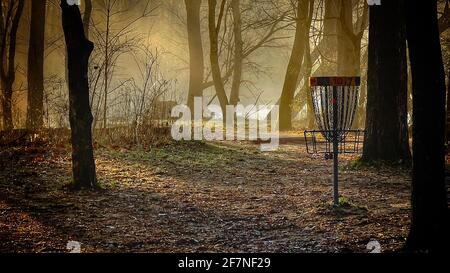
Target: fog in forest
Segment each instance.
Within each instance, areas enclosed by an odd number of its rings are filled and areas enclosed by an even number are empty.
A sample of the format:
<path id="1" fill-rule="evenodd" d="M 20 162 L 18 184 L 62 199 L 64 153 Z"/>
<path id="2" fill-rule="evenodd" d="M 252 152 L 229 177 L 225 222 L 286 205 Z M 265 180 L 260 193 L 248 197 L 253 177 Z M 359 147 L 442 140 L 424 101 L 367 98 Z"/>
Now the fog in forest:
<path id="1" fill-rule="evenodd" d="M 92 22 L 90 39 L 94 42 L 95 48 L 90 65 L 92 82 L 98 76 L 94 89 L 104 90 L 104 76 L 96 72 L 104 60 L 104 40 L 106 35 L 107 5 L 111 5 L 111 33 L 116 33 L 126 27 L 126 33 L 111 43 L 116 43 L 117 49 L 111 56 L 114 60 L 113 71 L 108 72 L 110 79 L 108 84 L 107 119 L 124 119 L 115 115 L 127 103 L 123 96 L 137 85 L 142 85 L 143 78 L 137 76 L 145 54 L 150 53 L 158 58 L 153 73 L 158 85 L 164 82 L 164 100 L 186 103 L 189 86 L 189 52 L 185 2 L 180 0 L 168 1 L 111 1 L 95 0 L 93 3 Z M 243 44 L 244 50 L 254 47 L 252 53 L 243 60 L 243 69 L 239 102 L 243 104 L 276 104 L 280 98 L 295 34 L 295 5 L 288 1 L 254 1 L 242 0 Z M 59 1 L 49 1 L 47 6 L 45 48 L 45 90 L 47 102 L 47 117 L 51 127 L 68 126 L 67 116 L 61 117 L 67 109 L 67 90 L 65 82 L 65 48 L 61 25 Z M 27 52 L 30 15 L 29 9 L 30 1 L 26 1 L 17 39 L 18 47 L 16 59 L 17 71 L 14 96 L 14 122 L 16 127 L 24 127 L 26 114 L 26 86 Z M 323 47 L 324 52 L 317 52 L 323 26 L 324 1 L 316 1 L 313 18 L 310 47 L 315 57 L 312 74 L 324 74 L 317 70 L 322 62 L 327 62 L 331 67 L 336 60 L 334 49 Z M 220 57 L 223 74 L 232 65 L 233 43 L 233 23 L 231 7 L 227 6 L 220 40 L 223 52 Z M 205 81 L 212 81 L 209 62 L 208 15 L 207 0 L 201 4 L 200 15 L 205 67 Z M 103 107 L 103 96 L 99 90 L 92 98 L 94 116 L 101 122 Z M 205 103 L 212 100 L 218 104 L 213 86 L 205 89 L 204 96 Z M 336 35 L 336 20 L 332 18 L 326 21 L 331 35 Z M 355 23 L 363 15 L 364 1 L 360 1 L 359 10 L 355 10 L 354 19 Z M 224 81 L 228 95 L 231 87 L 231 76 Z M 333 37 L 329 37 L 329 48 L 336 44 Z M 367 38 L 365 33 L 361 43 L 364 51 Z M 327 61 L 321 60 L 322 53 Z M 82 1 L 81 12 L 85 9 Z M 363 65 L 365 56 L 361 56 Z"/>
<path id="2" fill-rule="evenodd" d="M 128 104 L 137 99 L 136 87 L 143 84 L 146 76 L 141 74 L 146 62 L 155 62 L 151 70 L 152 86 L 160 101 L 187 103 L 190 68 L 186 6 L 184 1 L 137 0 L 133 1 L 94 0 L 90 30 L 95 47 L 90 63 L 91 100 L 96 126 L 105 122 L 105 101 L 107 122 L 118 123 L 131 118 L 116 114 L 137 111 Z M 338 1 L 312 1 L 312 10 L 303 15 L 310 26 L 307 34 L 309 38 L 309 60 L 304 59 L 299 78 L 296 83 L 294 100 L 290 102 L 295 120 L 301 120 L 300 127 L 312 126 L 312 118 L 308 116 L 307 80 L 309 76 L 362 76 L 364 82 L 367 64 L 368 16 L 366 1 L 350 1 L 342 7 Z M 242 44 L 243 52 L 252 51 L 242 59 L 242 74 L 239 89 L 239 102 L 243 104 L 254 104 L 269 105 L 278 104 L 286 81 L 286 74 L 296 34 L 296 4 L 290 1 L 265 1 L 240 0 Z M 45 90 L 47 122 L 50 127 L 67 127 L 67 94 L 65 68 L 65 47 L 61 24 L 59 1 L 50 0 L 47 5 L 45 45 Z M 27 64 L 30 16 L 30 1 L 25 1 L 24 13 L 19 27 L 16 57 L 17 75 L 14 84 L 13 107 L 14 123 L 16 127 L 24 127 L 26 118 Z M 234 43 L 232 1 L 224 3 L 219 40 L 219 61 L 225 89 L 229 97 L 232 88 Z M 210 44 L 208 29 L 208 1 L 202 1 L 199 14 L 204 66 L 204 84 L 212 81 L 209 50 Z M 203 92 L 204 103 L 218 103 L 214 86 L 210 84 Z M 365 88 L 363 83 L 360 101 L 358 127 L 364 127 Z M 445 58 L 448 54 L 448 34 L 441 37 Z M 106 55 L 109 59 L 108 78 L 105 89 L 105 75 L 103 67 Z M 105 54 L 107 29 L 111 35 L 120 34 L 108 43 L 109 53 Z M 348 22 L 341 23 L 339 16 L 345 16 Z M 219 17 L 221 6 L 219 1 L 216 10 Z M 351 38 L 341 38 L 352 32 Z M 85 9 L 83 0 L 80 11 Z M 447 57 L 444 65 L 449 66 Z M 445 9 L 442 2 L 439 9 Z M 348 9 L 346 14 L 342 15 L 344 9 Z M 108 4 L 111 13 L 108 17 Z"/>

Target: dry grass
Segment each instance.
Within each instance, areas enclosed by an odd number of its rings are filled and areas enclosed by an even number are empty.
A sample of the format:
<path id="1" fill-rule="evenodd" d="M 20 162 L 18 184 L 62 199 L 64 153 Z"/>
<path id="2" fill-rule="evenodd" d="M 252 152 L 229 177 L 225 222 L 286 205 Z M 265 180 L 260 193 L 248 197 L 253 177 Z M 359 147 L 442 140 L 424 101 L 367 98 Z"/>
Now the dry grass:
<path id="1" fill-rule="evenodd" d="M 67 148 L 44 147 L 10 148 L 1 153 L 0 174 L 0 252 L 54 252 L 65 251 L 67 240 L 80 241 L 85 252 L 330 252 L 365 252 L 366 244 L 372 239 L 378 240 L 385 251 L 395 251 L 401 249 L 408 231 L 410 208 L 409 200 L 410 183 L 407 171 L 387 168 L 377 169 L 373 168 L 357 169 L 344 167 L 355 158 L 343 159 L 341 191 L 346 205 L 337 210 L 328 205 L 331 199 L 331 163 L 320 157 L 307 156 L 302 145 L 285 145 L 275 153 L 260 153 L 259 146 L 248 143 L 212 143 L 192 142 L 171 144 L 151 148 L 146 151 L 121 148 L 96 150 L 98 176 L 105 190 L 101 192 L 67 192 L 63 186 L 70 182 L 70 160 Z"/>

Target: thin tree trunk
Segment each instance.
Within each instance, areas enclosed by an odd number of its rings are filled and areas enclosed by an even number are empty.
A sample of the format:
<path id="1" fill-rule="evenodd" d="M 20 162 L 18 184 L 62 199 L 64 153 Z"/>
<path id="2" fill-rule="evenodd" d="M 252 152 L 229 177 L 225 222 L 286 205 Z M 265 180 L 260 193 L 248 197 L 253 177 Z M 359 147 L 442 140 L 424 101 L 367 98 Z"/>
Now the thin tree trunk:
<path id="1" fill-rule="evenodd" d="M 234 67 L 232 87 L 230 97 L 230 104 L 235 106 L 238 104 L 240 95 L 240 89 L 242 78 L 243 53 L 242 28 L 241 14 L 240 7 L 240 0 L 232 0 L 232 7 L 234 22 Z"/>
<path id="2" fill-rule="evenodd" d="M 355 122 L 355 127 L 360 129 L 361 128 L 365 128 L 366 115 L 367 89 L 367 73 L 361 73 L 361 80 L 360 93 L 358 105 L 357 115 L 357 119 Z M 364 65 L 365 64 L 366 65 L 368 61 L 368 50 L 366 49 L 363 54 Z"/>
<path id="3" fill-rule="evenodd" d="M 4 28 L 4 33 L 1 52 L 2 58 L 2 63 L 0 69 L 0 79 L 3 93 L 1 97 L 2 110 L 3 114 L 3 121 L 4 129 L 8 131 L 14 129 L 12 114 L 12 102 L 13 86 L 15 79 L 15 60 L 17 37 L 17 33 L 24 6 L 24 0 L 18 0 L 14 15 L 11 23 L 11 27 L 8 34 L 8 27 Z M 10 3 L 10 5 L 14 5 L 16 3 Z M 6 18 L 6 20 L 11 20 L 10 18 Z M 13 6 L 9 7 L 14 10 Z M 9 36 L 7 41 L 7 36 Z"/>
<path id="4" fill-rule="evenodd" d="M 105 48 L 105 60 L 104 81 L 104 95 L 103 100 L 104 98 L 103 107 L 103 129 L 105 130 L 107 126 L 107 104 L 108 100 L 109 74 L 109 45 L 110 23 L 110 16 L 111 12 L 110 7 L 110 3 L 108 0 L 106 10 L 107 8 L 106 19 L 106 27 Z"/>
<path id="5" fill-rule="evenodd" d="M 406 46 L 403 13 L 403 0 L 384 1 L 383 5 L 370 7 L 369 48 L 368 81 L 366 132 L 362 160 L 367 161 L 381 161 L 403 163 L 410 161 L 411 155 L 409 147 L 407 125 L 407 93 Z"/>
<path id="6" fill-rule="evenodd" d="M 27 130 L 34 131 L 43 127 L 43 108 L 44 86 L 44 55 L 45 33 L 46 0 L 32 0 L 30 30 L 29 44 L 28 59 L 28 96 L 27 125 Z"/>
<path id="7" fill-rule="evenodd" d="M 188 105 L 193 112 L 194 105 L 194 97 L 203 97 L 203 90 L 202 86 L 204 78 L 204 65 L 203 48 L 201 32 L 200 12 L 201 6 L 201 0 L 185 0 L 185 3 L 187 15 L 187 23 L 188 39 L 189 49 L 190 71 L 190 77 L 188 99 Z"/>
<path id="8" fill-rule="evenodd" d="M 61 0 L 62 16 L 62 22 L 65 38 L 67 50 L 69 85 L 69 108 L 71 131 L 72 153 L 72 164 L 74 185 L 75 189 L 87 188 L 88 189 L 98 188 L 93 151 L 91 126 L 93 119 L 89 103 L 88 64 L 90 56 L 94 48 L 93 43 L 88 40 L 85 36 L 80 12 L 77 5 L 69 6 L 65 0 Z"/>
<path id="9" fill-rule="evenodd" d="M 306 43 L 306 48 L 304 61 L 305 71 L 305 84 L 304 82 L 302 93 L 306 96 L 307 116 L 307 125 L 308 129 L 313 129 L 315 126 L 315 115 L 314 111 L 313 106 L 311 91 L 309 84 L 309 77 L 310 79 L 312 73 L 312 69 L 311 52 L 309 43 Z"/>
<path id="10" fill-rule="evenodd" d="M 296 88 L 301 68 L 302 61 L 304 57 L 305 45 L 309 41 L 309 37 L 307 37 L 307 20 L 310 0 L 298 0 L 297 9 L 296 30 L 294 43 L 286 74 L 280 101 L 280 108 L 279 127 L 281 131 L 292 130 L 292 106 Z"/>
<path id="11" fill-rule="evenodd" d="M 212 74 L 218 100 L 222 109 L 223 115 L 224 118 L 226 115 L 226 107 L 228 104 L 228 100 L 224 85 L 221 74 L 221 71 L 219 63 L 219 55 L 218 34 L 220 30 L 220 23 L 222 18 L 219 15 L 218 24 L 216 27 L 216 12 L 217 0 L 208 0 L 209 8 L 209 14 L 208 18 L 209 24 L 210 48 L 210 58 Z M 222 0 L 221 13 L 222 14 L 224 7 L 225 2 L 226 1 Z"/>
<path id="12" fill-rule="evenodd" d="M 409 48 L 413 86 L 413 168 L 412 191 L 412 223 L 406 246 L 408 250 L 416 252 L 448 252 L 448 247 L 450 243 L 449 227 L 449 214 L 447 205 L 445 185 L 445 150 L 444 146 L 445 138 L 445 79 L 437 18 L 437 1 L 407 0 L 406 7 L 407 36 Z"/>

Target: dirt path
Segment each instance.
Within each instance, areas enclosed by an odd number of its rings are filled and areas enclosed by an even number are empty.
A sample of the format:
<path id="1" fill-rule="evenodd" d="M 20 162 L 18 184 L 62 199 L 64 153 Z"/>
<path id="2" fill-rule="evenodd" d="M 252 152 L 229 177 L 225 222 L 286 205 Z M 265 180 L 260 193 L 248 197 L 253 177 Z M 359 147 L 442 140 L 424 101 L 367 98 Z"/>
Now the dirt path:
<path id="1" fill-rule="evenodd" d="M 38 147 L 11 148 L 1 152 L 0 169 L 0 252 L 44 252 L 65 251 L 68 240 L 81 241 L 83 251 L 92 252 L 351 252 L 364 252 L 367 244 L 372 238 L 378 240 L 386 252 L 401 248 L 408 230 L 410 207 L 409 203 L 410 183 L 407 172 L 396 169 L 353 169 L 345 166 L 341 171 L 343 201 L 347 203 L 346 208 L 335 210 L 329 204 L 331 197 L 331 163 L 320 157 L 306 156 L 303 146 L 285 145 L 277 152 L 261 153 L 256 145 L 245 143 L 178 143 L 146 151 L 102 149 L 96 151 L 98 176 L 105 191 L 75 193 L 65 190 L 63 186 L 70 182 L 70 158 L 66 149 Z M 352 158 L 343 159 L 343 166 Z"/>

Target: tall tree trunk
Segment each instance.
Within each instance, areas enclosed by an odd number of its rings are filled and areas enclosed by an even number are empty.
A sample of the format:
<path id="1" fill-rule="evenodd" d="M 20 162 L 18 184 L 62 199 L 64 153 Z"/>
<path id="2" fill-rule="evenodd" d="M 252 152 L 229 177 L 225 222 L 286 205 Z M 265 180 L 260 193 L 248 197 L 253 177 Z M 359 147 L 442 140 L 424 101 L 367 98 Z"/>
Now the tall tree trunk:
<path id="1" fill-rule="evenodd" d="M 110 35 L 111 13 L 111 5 L 110 1 L 107 1 L 106 5 L 106 18 L 105 51 L 105 59 L 104 78 L 104 82 L 103 109 L 103 129 L 106 130 L 107 126 L 107 106 L 108 100 L 109 80 L 110 64 L 109 53 L 110 47 L 109 49 L 110 43 Z"/>
<path id="2" fill-rule="evenodd" d="M 384 1 L 382 5 L 370 7 L 369 46 L 368 85 L 366 127 L 366 133 L 362 160 L 367 161 L 381 161 L 401 163 L 409 161 L 411 156 L 409 148 L 407 125 L 407 92 L 406 47 L 403 13 L 404 7 L 403 0 Z"/>
<path id="3" fill-rule="evenodd" d="M 218 17 L 218 23 L 216 26 L 216 12 L 217 0 L 208 0 L 209 8 L 209 14 L 208 19 L 209 25 L 210 47 L 210 58 L 212 74 L 217 96 L 219 100 L 222 109 L 224 120 L 226 115 L 226 107 L 228 104 L 228 100 L 224 85 L 221 74 L 221 71 L 219 63 L 219 52 L 218 35 L 220 28 L 222 17 L 225 8 L 224 6 L 226 2 L 225 0 L 222 0 L 221 11 Z"/>
<path id="4" fill-rule="evenodd" d="M 232 7 L 234 22 L 234 67 L 232 87 L 230 97 L 230 104 L 235 106 L 238 104 L 240 95 L 240 89 L 242 78 L 243 54 L 242 26 L 240 4 L 240 0 L 232 0 Z"/>
<path id="5" fill-rule="evenodd" d="M 0 5 L 0 116 L 0 132 L 4 130 L 3 111 L 4 106 L 3 105 L 4 101 L 4 97 L 3 88 L 1 85 L 1 77 L 4 61 L 4 38 L 6 34 L 4 22 L 4 13 L 3 15 L 4 10 L 3 5 Z"/>
<path id="6" fill-rule="evenodd" d="M 13 127 L 12 110 L 12 91 L 13 87 L 12 86 L 13 84 L 7 79 L 2 79 L 2 88 L 3 93 L 1 97 L 2 115 L 3 128 L 6 132 L 7 131 L 13 130 L 14 126 Z"/>
<path id="7" fill-rule="evenodd" d="M 303 61 L 303 67 L 300 74 L 298 86 L 301 78 L 303 79 L 303 84 L 300 91 L 295 97 L 294 100 L 297 101 L 303 97 L 305 102 L 302 106 L 302 109 L 306 104 L 307 108 L 306 123 L 306 128 L 311 129 L 315 128 L 315 115 L 313 107 L 313 103 L 311 94 L 311 90 L 309 84 L 309 80 L 312 74 L 312 64 L 313 66 L 312 60 L 310 44 L 308 41 L 305 45 L 305 51 Z M 307 24 L 311 26 L 313 18 L 313 12 L 309 12 Z M 310 11 L 312 11 L 314 7 L 314 0 L 310 0 Z M 308 29 L 308 37 L 309 35 L 309 27 Z"/>
<path id="8" fill-rule="evenodd" d="M 312 67 L 311 52 L 309 42 L 307 42 L 306 45 L 305 58 L 304 56 L 305 75 L 304 82 L 302 93 L 306 96 L 307 116 L 307 128 L 312 130 L 315 126 L 315 115 L 313 105 L 311 90 L 309 84 L 309 78 L 311 77 L 312 71 Z"/>
<path id="9" fill-rule="evenodd" d="M 317 49 L 313 53 L 313 60 L 317 58 L 321 58 L 321 65 L 316 72 L 317 76 L 329 76 L 336 75 L 337 70 L 336 68 L 337 56 L 336 52 L 339 21 L 339 12 L 340 0 L 326 0 L 323 5 L 324 5 L 323 38 Z"/>
<path id="10" fill-rule="evenodd" d="M 94 47 L 92 42 L 85 38 L 81 14 L 77 5 L 69 6 L 65 0 L 61 0 L 62 16 L 62 22 L 65 38 L 67 51 L 69 86 L 69 110 L 71 130 L 73 178 L 75 189 L 87 188 L 88 189 L 93 189 L 98 187 L 95 168 L 95 163 L 93 153 L 92 137 L 91 128 L 93 119 L 89 103 L 88 64 L 89 59 Z"/>
<path id="11" fill-rule="evenodd" d="M 89 34 L 90 22 L 91 20 L 93 7 L 92 2 L 91 0 L 85 0 L 85 9 L 83 17 L 83 30 L 84 28 L 86 38 L 89 39 Z M 67 84 L 69 83 L 68 66 L 67 56 L 65 56 L 65 79 Z M 95 129 L 95 125 L 94 123 L 94 127 Z"/>
<path id="12" fill-rule="evenodd" d="M 447 108 L 446 123 L 446 141 L 449 142 L 450 140 L 450 67 L 447 72 L 447 77 L 448 81 L 447 86 L 447 92 L 446 90 L 447 96 L 447 100 L 446 104 Z"/>
<path id="13" fill-rule="evenodd" d="M 340 23 L 337 28 L 338 29 L 337 44 L 337 76 L 358 76 L 359 70 L 359 59 L 357 62 L 356 58 L 361 56 L 354 53 L 358 50 L 352 46 L 354 46 L 352 41 L 353 29 L 353 6 L 351 0 L 341 0 L 340 7 Z"/>
<path id="14" fill-rule="evenodd" d="M 407 36 L 409 48 L 413 86 L 413 169 L 412 192 L 412 223 L 406 246 L 410 251 L 429 252 L 444 251 L 448 252 L 448 247 L 450 243 L 449 224 L 449 215 L 447 205 L 445 185 L 445 162 L 444 158 L 445 126 L 445 79 L 437 18 L 437 1 L 431 1 L 407 0 L 406 5 Z"/>
<path id="15" fill-rule="evenodd" d="M 89 33 L 90 23 L 92 16 L 93 5 L 92 4 L 92 0 L 86 0 L 84 1 L 85 5 L 85 8 L 83 16 L 83 26 L 86 38 L 89 39 Z"/>
<path id="16" fill-rule="evenodd" d="M 361 72 L 361 79 L 360 94 L 357 109 L 357 118 L 355 121 L 355 128 L 365 128 L 366 115 L 367 95 L 367 72 Z M 366 66 L 368 62 L 368 50 L 366 49 L 363 54 L 363 60 L 364 66 Z"/>
<path id="17" fill-rule="evenodd" d="M 200 18 L 201 0 L 185 0 L 185 3 L 187 15 L 187 26 L 189 50 L 190 70 L 190 77 L 188 99 L 188 105 L 193 112 L 194 104 L 194 97 L 203 97 L 203 90 L 202 86 L 204 78 L 204 63 L 203 48 L 201 32 L 201 23 Z"/>
<path id="18" fill-rule="evenodd" d="M 337 66 L 337 76 L 359 76 L 361 72 L 361 43 L 368 20 L 368 6 L 367 2 L 364 2 L 364 10 L 355 25 L 353 22 L 353 10 L 359 1 L 341 0 L 340 11 L 340 23 L 338 27 Z"/>
<path id="19" fill-rule="evenodd" d="M 13 17 L 4 18 L 8 22 L 3 30 L 2 45 L 1 50 L 2 62 L 0 68 L 0 78 L 3 94 L 2 92 L 1 101 L 3 116 L 3 125 L 5 130 L 11 130 L 14 128 L 12 114 L 12 102 L 13 86 L 15 79 L 15 59 L 17 39 L 17 33 L 24 6 L 24 0 L 19 0 L 8 3 L 11 10 L 7 12 Z M 9 19 L 11 22 L 9 29 Z"/>
<path id="20" fill-rule="evenodd" d="M 44 54 L 45 30 L 46 0 L 32 0 L 30 28 L 29 44 L 28 59 L 28 94 L 27 125 L 27 130 L 34 131 L 43 127 L 43 104 L 44 82 Z"/>
<path id="21" fill-rule="evenodd" d="M 303 59 L 305 50 L 305 45 L 309 40 L 307 28 L 307 20 L 310 0 L 298 0 L 297 7 L 296 30 L 294 42 L 286 74 L 280 101 L 280 106 L 279 127 L 281 131 L 292 130 L 292 105 Z"/>

